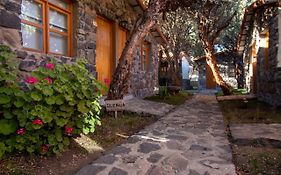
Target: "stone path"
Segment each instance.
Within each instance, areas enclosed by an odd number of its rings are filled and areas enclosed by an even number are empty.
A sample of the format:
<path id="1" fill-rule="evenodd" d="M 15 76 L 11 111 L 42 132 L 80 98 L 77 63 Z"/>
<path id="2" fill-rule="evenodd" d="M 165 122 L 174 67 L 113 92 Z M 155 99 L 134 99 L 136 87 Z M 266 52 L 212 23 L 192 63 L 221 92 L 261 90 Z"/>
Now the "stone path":
<path id="1" fill-rule="evenodd" d="M 126 106 L 126 111 L 128 111 L 139 114 L 147 114 L 156 116 L 161 117 L 165 115 L 175 108 L 175 106 L 163 103 L 159 103 L 151 101 L 135 98 L 129 100 L 125 100 Z"/>
<path id="2" fill-rule="evenodd" d="M 177 109 L 163 117 L 157 122 L 147 127 L 140 132 L 130 137 L 126 143 L 115 148 L 89 165 L 81 169 L 76 175 L 235 175 L 235 168 L 232 162 L 232 156 L 230 147 L 225 132 L 222 116 L 218 105 L 215 96 L 197 95 L 195 97 L 179 107 Z"/>
<path id="3" fill-rule="evenodd" d="M 234 140 L 244 139 L 248 140 L 257 139 L 269 139 L 279 141 L 281 142 L 281 133 L 280 135 L 281 128 L 281 124 L 231 124 L 230 127 L 231 133 Z"/>

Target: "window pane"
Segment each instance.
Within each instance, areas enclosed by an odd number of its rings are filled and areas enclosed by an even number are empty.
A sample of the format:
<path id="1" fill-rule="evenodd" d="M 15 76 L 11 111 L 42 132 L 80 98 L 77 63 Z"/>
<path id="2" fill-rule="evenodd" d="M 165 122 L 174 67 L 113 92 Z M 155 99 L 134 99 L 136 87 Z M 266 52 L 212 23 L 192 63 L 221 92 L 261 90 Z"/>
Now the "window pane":
<path id="1" fill-rule="evenodd" d="M 68 28 L 67 15 L 64 14 L 52 9 L 50 9 L 49 14 L 49 20 L 50 28 L 56 29 L 62 32 L 67 32 Z"/>
<path id="2" fill-rule="evenodd" d="M 67 37 L 56 33 L 50 32 L 50 52 L 55 53 L 66 55 L 67 55 L 67 49 L 68 51 L 67 44 Z"/>
<path id="3" fill-rule="evenodd" d="M 35 2 L 32 0 L 24 0 L 22 1 L 21 12 L 21 18 L 26 20 L 40 24 L 42 24 L 42 4 Z"/>
<path id="4" fill-rule="evenodd" d="M 50 0 L 48 1 L 55 5 L 60 7 L 66 9 L 68 8 L 68 4 L 62 0 Z"/>
<path id="5" fill-rule="evenodd" d="M 35 49 L 41 51 L 43 51 L 43 33 L 42 29 L 37 28 L 29 25 L 23 24 L 21 26 L 22 37 L 23 39 L 23 47 Z"/>

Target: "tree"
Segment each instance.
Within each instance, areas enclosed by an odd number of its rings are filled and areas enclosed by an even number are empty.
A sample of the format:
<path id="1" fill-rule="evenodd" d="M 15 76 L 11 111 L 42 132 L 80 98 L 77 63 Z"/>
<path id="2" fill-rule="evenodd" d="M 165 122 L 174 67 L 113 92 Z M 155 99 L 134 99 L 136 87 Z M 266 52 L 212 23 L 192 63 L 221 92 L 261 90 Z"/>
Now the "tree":
<path id="1" fill-rule="evenodd" d="M 224 94 L 227 95 L 231 94 L 231 90 L 229 85 L 223 80 L 220 74 L 219 69 L 217 65 L 215 53 L 214 49 L 214 45 L 218 42 L 218 38 L 222 31 L 226 29 L 230 24 L 232 20 L 236 14 L 232 7 L 233 6 L 233 2 L 225 0 L 211 1 L 213 0 L 206 0 L 205 2 L 196 6 L 190 11 L 190 15 L 194 16 L 194 20 L 197 26 L 198 31 L 198 35 L 203 47 L 205 54 L 207 63 L 211 69 L 213 73 L 216 82 L 221 88 Z"/>
<path id="2" fill-rule="evenodd" d="M 131 66 L 129 60 L 132 56 L 133 52 L 140 40 L 144 38 L 148 34 L 150 30 L 156 23 L 161 16 L 163 12 L 176 10 L 178 7 L 183 6 L 188 7 L 192 4 L 199 1 L 197 0 L 150 0 L 148 4 L 148 8 L 144 12 L 142 16 L 136 22 L 124 48 L 120 58 L 119 63 L 114 73 L 112 82 L 111 82 L 109 90 L 107 99 L 122 99 L 124 95 L 128 89 L 128 81 L 130 74 L 130 68 Z"/>
<path id="3" fill-rule="evenodd" d="M 229 27 L 225 30 L 224 31 L 219 38 L 219 45 L 222 46 L 224 52 L 228 53 L 230 56 L 228 61 L 233 63 L 235 68 L 236 79 L 238 84 L 238 88 L 243 88 L 244 86 L 244 73 L 243 60 L 237 55 L 237 51 L 236 48 L 238 35 L 240 31 L 240 28 L 242 21 L 244 13 L 245 7 L 251 4 L 254 0 L 250 0 L 244 1 L 245 0 L 241 0 L 239 1 L 234 1 L 233 4 L 232 9 L 233 9 L 238 12 L 237 13 L 234 17 Z"/>
<path id="4" fill-rule="evenodd" d="M 167 46 L 163 47 L 167 57 L 166 61 L 167 60 L 170 66 L 169 67 L 169 78 L 171 82 L 172 85 L 176 85 L 179 86 L 181 81 L 180 78 L 180 67 L 178 63 L 180 62 L 181 57 L 181 53 L 183 53 L 188 54 L 193 46 L 191 46 L 195 43 L 196 37 L 196 36 L 192 22 L 189 19 L 188 21 L 189 15 L 184 8 L 180 8 L 175 11 L 172 11 L 165 14 L 165 20 L 160 23 L 162 31 L 163 31 L 164 35 L 168 38 L 169 42 Z M 169 55 L 170 51 L 172 54 L 172 56 Z"/>

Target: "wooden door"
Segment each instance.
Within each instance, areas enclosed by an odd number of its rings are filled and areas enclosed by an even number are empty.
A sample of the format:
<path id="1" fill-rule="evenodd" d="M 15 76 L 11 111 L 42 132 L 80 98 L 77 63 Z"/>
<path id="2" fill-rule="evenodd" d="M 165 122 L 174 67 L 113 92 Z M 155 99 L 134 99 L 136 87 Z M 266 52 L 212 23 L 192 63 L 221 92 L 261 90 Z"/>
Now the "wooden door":
<path id="1" fill-rule="evenodd" d="M 118 29 L 118 36 L 117 47 L 118 45 L 117 52 L 117 59 L 119 60 L 121 56 L 122 52 L 125 47 L 127 39 L 127 30 L 119 26 Z"/>
<path id="2" fill-rule="evenodd" d="M 113 64 L 113 58 L 112 51 L 113 47 L 112 34 L 112 23 L 109 21 L 103 18 L 99 17 L 97 17 L 97 28 L 96 49 L 96 65 L 98 80 L 103 83 L 107 85 L 109 85 L 111 81 Z"/>
<path id="3" fill-rule="evenodd" d="M 209 89 L 215 89 L 216 87 L 216 82 L 213 74 L 211 69 L 207 63 L 206 66 L 206 88 Z"/>

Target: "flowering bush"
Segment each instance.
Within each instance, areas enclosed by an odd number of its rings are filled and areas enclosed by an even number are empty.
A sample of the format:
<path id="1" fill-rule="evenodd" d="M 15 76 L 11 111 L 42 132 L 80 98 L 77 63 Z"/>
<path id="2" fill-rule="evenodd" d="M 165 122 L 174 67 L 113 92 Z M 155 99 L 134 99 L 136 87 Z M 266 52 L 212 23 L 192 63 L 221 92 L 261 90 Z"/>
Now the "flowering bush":
<path id="1" fill-rule="evenodd" d="M 36 70 L 32 72 L 32 75 L 21 81 L 17 72 L 17 66 L 13 60 L 13 56 L 8 47 L 0 46 L 0 159 L 6 152 L 21 151 L 26 151 L 30 153 L 34 152 L 43 154 L 54 153 L 58 153 L 68 146 L 70 142 L 69 137 L 82 133 L 87 134 L 95 131 L 95 125 L 100 125 L 100 120 L 98 116 L 101 108 L 98 103 L 98 99 L 101 95 L 103 88 L 100 83 L 98 83 L 94 77 L 85 67 L 87 63 L 85 60 L 79 60 L 75 63 L 71 64 L 58 64 L 53 61 L 48 63 L 43 67 L 40 67 Z"/>

